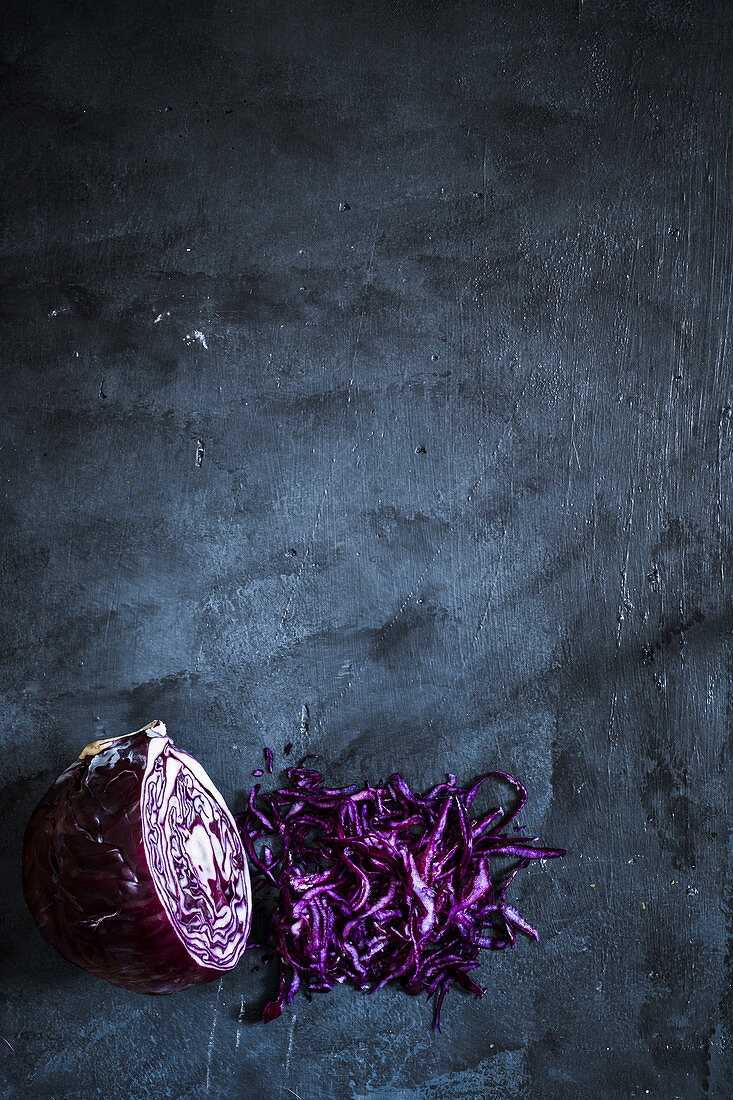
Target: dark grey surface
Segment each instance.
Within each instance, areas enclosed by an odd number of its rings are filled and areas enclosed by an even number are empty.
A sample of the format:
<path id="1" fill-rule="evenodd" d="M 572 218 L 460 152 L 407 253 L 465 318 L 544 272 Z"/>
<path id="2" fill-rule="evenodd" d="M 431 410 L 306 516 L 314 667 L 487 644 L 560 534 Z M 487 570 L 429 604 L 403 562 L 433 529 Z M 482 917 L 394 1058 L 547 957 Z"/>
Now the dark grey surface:
<path id="1" fill-rule="evenodd" d="M 17 3 L 5 24 L 2 467 L 2 881 L 8 891 L 0 932 L 4 981 L 0 1051 L 3 1097 L 457 1100 L 588 1097 L 726 1098 L 730 1085 L 730 848 L 732 379 L 727 351 L 731 235 L 729 5 L 706 3 L 182 3 L 165 4 Z M 19 850 L 26 817 L 51 780 L 95 735 L 123 733 L 157 716 L 203 762 L 235 808 L 265 745 L 308 744 L 334 783 L 401 772 L 418 785 L 501 766 L 525 778 L 532 798 L 523 820 L 572 853 L 564 862 L 528 870 L 515 896 L 543 939 L 491 957 L 482 969 L 487 997 L 449 996 L 440 1038 L 423 1003 L 397 992 L 317 996 L 268 1026 L 236 1020 L 263 992 L 245 966 L 211 986 L 161 1000 L 119 992 L 63 963 L 39 938 L 20 897 Z M 296 736 L 302 703 L 311 709 L 309 737 Z"/>

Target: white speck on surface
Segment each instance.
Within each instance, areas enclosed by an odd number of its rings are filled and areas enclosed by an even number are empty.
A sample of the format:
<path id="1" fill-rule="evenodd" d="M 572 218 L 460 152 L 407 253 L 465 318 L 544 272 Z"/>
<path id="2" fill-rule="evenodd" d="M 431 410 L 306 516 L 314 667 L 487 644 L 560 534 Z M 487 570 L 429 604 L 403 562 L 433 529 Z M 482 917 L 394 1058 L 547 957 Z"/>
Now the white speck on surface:
<path id="1" fill-rule="evenodd" d="M 195 464 L 196 468 L 202 468 L 205 452 L 205 443 L 200 439 L 198 439 L 196 447 Z"/>
<path id="2" fill-rule="evenodd" d="M 153 323 L 156 324 L 160 323 L 166 316 L 170 317 L 170 311 L 166 311 L 163 313 L 158 314 Z"/>
<path id="3" fill-rule="evenodd" d="M 198 342 L 204 349 L 208 350 L 208 346 L 205 335 L 201 330 L 195 330 L 191 333 L 189 333 L 184 336 L 184 342 L 188 345 Z"/>

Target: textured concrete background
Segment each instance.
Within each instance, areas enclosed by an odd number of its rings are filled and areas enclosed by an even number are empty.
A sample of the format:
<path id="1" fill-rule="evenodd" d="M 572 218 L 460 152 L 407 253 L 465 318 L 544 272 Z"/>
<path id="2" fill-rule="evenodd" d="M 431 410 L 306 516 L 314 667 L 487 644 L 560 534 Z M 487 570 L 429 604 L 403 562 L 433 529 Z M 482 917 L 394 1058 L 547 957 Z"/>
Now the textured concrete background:
<path id="1" fill-rule="evenodd" d="M 4 23 L 2 336 L 2 768 L 0 878 L 7 892 L 0 930 L 4 994 L 0 1018 L 1 1097 L 210 1100 L 450 1100 L 730 1096 L 730 959 L 731 503 L 733 377 L 727 352 L 731 237 L 730 6 L 711 2 L 419 3 L 414 0 L 108 3 L 15 1 Z M 265 745 L 308 744 L 332 782 L 374 778 L 398 769 L 418 785 L 501 766 L 525 778 L 532 797 L 523 820 L 571 853 L 566 861 L 526 871 L 514 897 L 543 935 L 485 962 L 486 999 L 450 995 L 440 1038 L 423 1003 L 394 990 L 366 998 L 346 989 L 304 1001 L 267 1028 L 252 1021 L 264 990 L 245 965 L 216 984 L 167 999 L 145 999 L 108 987 L 64 963 L 39 938 L 21 900 L 18 857 L 25 820 L 53 777 L 95 736 L 124 733 L 157 716 L 203 763 L 236 809 Z M 297 733 L 302 704 L 310 707 L 310 733 Z"/>

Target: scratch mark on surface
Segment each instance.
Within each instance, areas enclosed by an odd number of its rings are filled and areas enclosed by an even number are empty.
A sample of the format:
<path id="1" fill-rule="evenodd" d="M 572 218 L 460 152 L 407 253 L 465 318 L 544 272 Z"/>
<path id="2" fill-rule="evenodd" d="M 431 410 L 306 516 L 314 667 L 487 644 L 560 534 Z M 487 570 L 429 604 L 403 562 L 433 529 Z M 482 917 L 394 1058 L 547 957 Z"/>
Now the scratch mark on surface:
<path id="1" fill-rule="evenodd" d="M 721 410 L 718 427 L 716 470 L 717 489 L 716 500 L 716 525 L 718 537 L 718 551 L 720 579 L 722 585 L 724 582 L 723 525 L 722 521 L 723 505 L 723 483 L 722 472 L 723 460 L 722 456 L 724 435 L 728 430 L 731 420 L 731 407 L 727 405 Z"/>
<path id="2" fill-rule="evenodd" d="M 201 468 L 203 464 L 205 449 L 205 443 L 199 438 L 196 445 L 195 464 L 196 468 Z"/>
<path id="3" fill-rule="evenodd" d="M 288 1078 L 290 1069 L 290 1061 L 293 1044 L 295 1026 L 297 1017 L 297 1013 L 294 1012 L 289 1031 L 289 1035 L 285 1063 L 285 1074 Z"/>
<path id="4" fill-rule="evenodd" d="M 471 648 L 474 648 L 481 633 L 487 621 L 499 580 L 500 571 L 503 561 L 504 549 L 506 541 L 507 529 L 505 525 L 504 529 L 502 542 L 500 546 L 498 562 L 491 569 L 495 576 L 488 595 L 484 612 L 480 621 L 474 633 L 471 644 Z"/>
<path id="5" fill-rule="evenodd" d="M 211 1066 L 215 1034 L 218 1018 L 218 1008 L 223 982 L 223 976 L 217 986 L 216 1003 L 215 1001 L 214 1010 L 207 1051 L 206 1078 L 206 1093 L 208 1094 L 210 1090 L 211 1076 Z"/>
<path id="6" fill-rule="evenodd" d="M 615 724 L 617 705 L 617 689 L 614 688 L 611 699 L 607 729 L 607 737 L 610 745 L 614 739 L 613 730 Z M 609 776 L 609 782 L 611 782 L 611 756 L 609 752 L 608 764 Z"/>
<path id="7" fill-rule="evenodd" d="M 620 575 L 620 592 L 617 618 L 616 647 L 620 649 L 623 624 L 627 614 L 633 609 L 633 605 L 628 588 L 628 571 L 635 500 L 635 487 L 632 483 L 629 510 L 624 528 L 626 537 L 626 548 L 624 560 Z"/>
<path id="8" fill-rule="evenodd" d="M 241 1024 L 244 1017 L 244 1000 L 243 996 L 240 996 L 240 1011 L 239 1009 L 235 1046 L 235 1051 L 239 1049 L 241 1033 Z"/>
<path id="9" fill-rule="evenodd" d="M 12 1045 L 4 1036 L 0 1036 L 5 1044 L 9 1047 L 12 1052 L 16 1054 L 15 1049 Z"/>
<path id="10" fill-rule="evenodd" d="M 470 643 L 469 651 L 475 650 L 480 635 L 488 619 L 498 584 L 507 536 L 507 529 L 504 525 L 502 540 L 499 550 L 498 561 L 490 567 L 490 571 L 494 577 L 486 600 L 486 604 L 481 618 L 475 630 Z M 456 693 L 458 686 L 465 680 L 466 666 L 466 656 L 462 656 L 460 673 L 454 682 L 449 684 L 435 704 L 431 708 L 431 713 L 428 719 L 428 725 L 433 726 L 435 717 L 440 715 L 442 706 L 449 695 Z"/>
<path id="11" fill-rule="evenodd" d="M 574 436 L 574 429 L 576 417 L 574 412 L 573 414 L 571 424 L 571 445 L 579 471 L 582 472 L 582 470 L 577 447 Z"/>

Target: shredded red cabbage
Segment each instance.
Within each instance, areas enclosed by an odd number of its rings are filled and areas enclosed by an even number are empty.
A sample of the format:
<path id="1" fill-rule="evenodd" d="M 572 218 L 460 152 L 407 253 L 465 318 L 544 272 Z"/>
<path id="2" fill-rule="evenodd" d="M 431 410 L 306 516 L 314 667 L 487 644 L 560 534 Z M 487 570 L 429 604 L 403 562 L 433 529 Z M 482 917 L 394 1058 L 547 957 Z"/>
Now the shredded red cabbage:
<path id="1" fill-rule="evenodd" d="M 491 772 L 469 788 L 459 788 L 453 775 L 424 795 L 415 794 L 401 776 L 393 775 L 383 786 L 327 789 L 319 772 L 299 766 L 288 769 L 289 788 L 263 793 L 258 783 L 251 789 L 247 808 L 236 820 L 254 872 L 254 889 L 276 888 L 276 900 L 267 943 L 256 945 L 275 951 L 280 963 L 279 993 L 263 1012 L 265 1023 L 278 1017 L 302 987 L 309 994 L 348 981 L 364 992 L 373 992 L 391 981 L 400 981 L 409 994 L 435 995 L 435 1028 L 440 1031 L 440 1011 L 445 994 L 454 983 L 482 997 L 485 991 L 468 976 L 479 964 L 480 950 L 513 947 L 517 930 L 537 940 L 538 933 L 505 898 L 516 873 L 534 859 L 562 857 L 564 850 L 539 847 L 536 838 L 509 836 L 503 831 L 525 805 L 528 793 L 517 780 L 502 772 Z M 469 810 L 480 788 L 492 776 L 507 781 L 519 795 L 518 805 L 510 812 L 497 808 L 472 819 Z M 501 856 L 518 862 L 498 868 L 489 864 Z"/>

